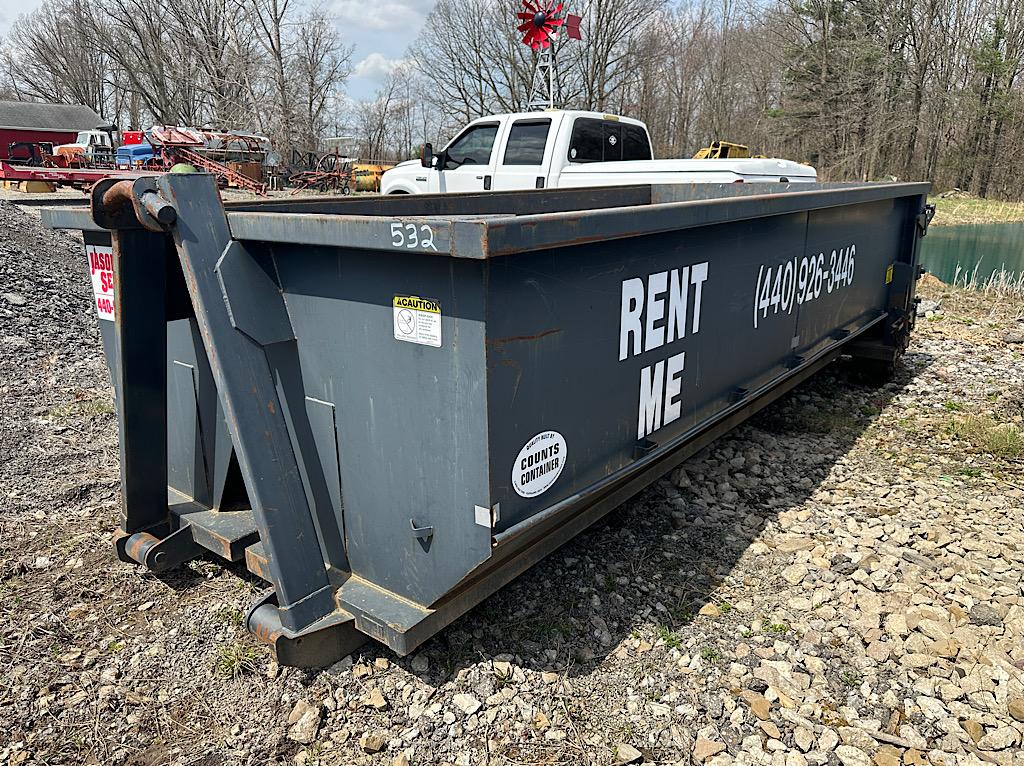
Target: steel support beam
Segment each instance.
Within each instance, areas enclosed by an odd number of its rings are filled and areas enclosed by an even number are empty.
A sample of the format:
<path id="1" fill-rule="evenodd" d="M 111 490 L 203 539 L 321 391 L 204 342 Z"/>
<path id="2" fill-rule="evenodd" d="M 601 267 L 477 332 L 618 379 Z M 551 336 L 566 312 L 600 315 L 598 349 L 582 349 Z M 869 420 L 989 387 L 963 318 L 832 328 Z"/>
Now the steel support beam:
<path id="1" fill-rule="evenodd" d="M 238 243 L 232 243 L 224 210 L 213 176 L 167 175 L 159 180 L 160 195 L 178 211 L 172 232 L 204 345 L 214 375 L 266 557 L 268 573 L 276 591 L 280 623 L 286 630 L 297 632 L 334 610 L 332 591 L 297 462 L 284 417 L 284 411 L 267 356 L 266 348 L 236 325 L 239 317 L 231 312 L 219 270 L 222 257 L 229 253 L 235 269 L 237 260 L 248 257 Z M 267 292 L 264 296 L 281 304 L 268 313 L 287 319 L 280 293 Z M 290 329 L 268 338 L 249 330 L 266 341 L 292 343 Z"/>

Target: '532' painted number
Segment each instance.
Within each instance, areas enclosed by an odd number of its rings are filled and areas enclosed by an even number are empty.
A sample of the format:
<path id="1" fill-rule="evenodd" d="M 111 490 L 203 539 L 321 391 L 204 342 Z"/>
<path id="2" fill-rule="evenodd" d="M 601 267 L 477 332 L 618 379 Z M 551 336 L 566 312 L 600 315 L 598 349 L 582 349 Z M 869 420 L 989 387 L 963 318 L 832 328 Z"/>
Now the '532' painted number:
<path id="1" fill-rule="evenodd" d="M 434 233 L 430 226 L 425 224 L 419 225 L 411 223 L 392 222 L 391 227 L 392 244 L 394 248 L 413 249 L 420 249 L 437 251 L 434 241 Z"/>

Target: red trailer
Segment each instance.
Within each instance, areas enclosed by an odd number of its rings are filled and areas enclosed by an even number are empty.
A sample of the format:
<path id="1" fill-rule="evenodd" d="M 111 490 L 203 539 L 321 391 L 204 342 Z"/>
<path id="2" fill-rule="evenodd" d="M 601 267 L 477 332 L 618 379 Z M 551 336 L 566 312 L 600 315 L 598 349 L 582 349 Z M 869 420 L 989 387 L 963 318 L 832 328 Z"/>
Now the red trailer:
<path id="1" fill-rule="evenodd" d="M 19 142 L 46 143 L 55 145 L 75 142 L 78 131 L 96 129 L 104 121 L 90 108 L 83 105 L 75 105 L 28 102 L 0 101 L 0 160 L 9 159 L 9 145 Z"/>
<path id="2" fill-rule="evenodd" d="M 111 168 L 78 168 L 32 167 L 11 164 L 0 160 L 0 180 L 20 182 L 31 181 L 41 181 L 62 186 L 71 186 L 84 189 L 105 178 L 136 178 L 141 176 L 160 175 L 155 171 L 145 171 L 136 169 L 122 170 Z"/>

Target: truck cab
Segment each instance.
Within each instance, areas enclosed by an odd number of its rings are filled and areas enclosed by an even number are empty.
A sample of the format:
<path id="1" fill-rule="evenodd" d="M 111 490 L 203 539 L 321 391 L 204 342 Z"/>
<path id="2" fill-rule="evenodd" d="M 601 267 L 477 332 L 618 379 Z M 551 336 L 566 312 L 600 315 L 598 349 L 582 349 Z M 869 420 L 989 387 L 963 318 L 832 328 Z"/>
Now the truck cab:
<path id="1" fill-rule="evenodd" d="M 423 158 L 399 164 L 382 177 L 382 193 L 424 193 L 469 192 L 658 183 L 708 182 L 715 183 L 773 181 L 816 181 L 814 168 L 785 160 L 759 158 L 654 160 L 647 125 L 632 118 L 586 111 L 552 110 L 485 117 L 472 121 L 436 155 L 428 143 Z"/>
<path id="2" fill-rule="evenodd" d="M 83 159 L 91 163 L 113 163 L 115 146 L 111 128 L 79 131 L 74 142 L 55 147 L 54 154 L 65 157 L 70 164 Z"/>

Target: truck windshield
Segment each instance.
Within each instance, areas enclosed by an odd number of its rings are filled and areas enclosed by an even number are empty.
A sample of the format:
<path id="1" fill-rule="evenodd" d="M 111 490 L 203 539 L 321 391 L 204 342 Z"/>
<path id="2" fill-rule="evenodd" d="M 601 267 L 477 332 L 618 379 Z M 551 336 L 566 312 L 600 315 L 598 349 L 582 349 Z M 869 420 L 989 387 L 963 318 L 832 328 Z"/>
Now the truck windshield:
<path id="1" fill-rule="evenodd" d="M 485 165 L 489 163 L 491 152 L 498 128 L 497 123 L 485 123 L 472 126 L 451 144 L 447 150 L 450 166 L 454 167 L 462 165 Z"/>
<path id="2" fill-rule="evenodd" d="M 651 160 L 652 156 L 649 140 L 646 132 L 641 126 L 621 123 L 615 121 L 586 118 L 578 118 L 574 124 L 568 152 L 569 162 L 581 163 L 611 161 Z"/>

